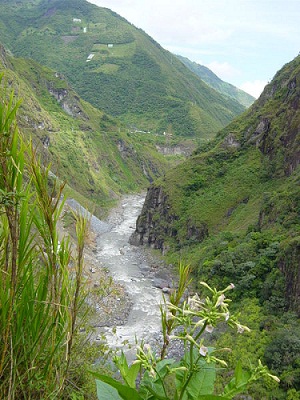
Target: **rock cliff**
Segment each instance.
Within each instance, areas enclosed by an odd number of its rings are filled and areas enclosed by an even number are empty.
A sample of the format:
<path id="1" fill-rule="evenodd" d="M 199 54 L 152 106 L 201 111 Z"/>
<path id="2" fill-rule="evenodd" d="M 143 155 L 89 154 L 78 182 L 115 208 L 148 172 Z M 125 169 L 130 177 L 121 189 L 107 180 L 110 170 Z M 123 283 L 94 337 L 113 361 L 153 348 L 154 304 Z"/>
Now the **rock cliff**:
<path id="1" fill-rule="evenodd" d="M 169 212 L 170 207 L 168 204 L 168 196 L 165 195 L 161 187 L 152 186 L 148 189 L 144 205 L 141 213 L 137 220 L 135 232 L 132 235 L 129 242 L 134 245 L 147 245 L 153 248 L 162 250 L 164 253 L 166 249 L 164 244 L 166 236 L 172 237 L 176 237 L 176 231 L 173 227 L 173 222 L 178 220 L 178 216 L 174 215 Z"/>
<path id="2" fill-rule="evenodd" d="M 151 186 L 148 190 L 143 208 L 136 224 L 136 229 L 130 239 L 130 243 L 137 246 L 142 245 L 147 245 L 152 248 L 161 250 L 164 255 L 167 252 L 169 247 L 166 243 L 166 238 L 173 238 L 176 242 L 178 234 L 177 228 L 179 220 L 179 216 L 175 214 L 172 210 L 168 200 L 168 196 L 164 194 L 162 187 L 156 186 Z M 197 226 L 191 219 L 189 219 L 185 231 L 185 240 L 201 242 L 204 238 L 208 236 L 208 226 L 204 223 Z"/>

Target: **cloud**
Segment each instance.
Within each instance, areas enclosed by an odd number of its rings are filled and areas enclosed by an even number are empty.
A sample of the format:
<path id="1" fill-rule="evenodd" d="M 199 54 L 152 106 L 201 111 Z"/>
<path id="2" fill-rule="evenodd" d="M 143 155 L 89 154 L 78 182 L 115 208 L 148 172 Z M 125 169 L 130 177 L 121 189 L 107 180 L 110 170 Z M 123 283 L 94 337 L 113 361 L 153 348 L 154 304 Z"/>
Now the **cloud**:
<path id="1" fill-rule="evenodd" d="M 246 90 L 257 97 L 268 79 L 285 63 L 289 61 L 299 53 L 299 23 L 300 15 L 299 0 L 233 0 L 102 0 L 87 0 L 99 6 L 110 8 L 121 15 L 133 24 L 146 32 L 163 47 L 176 54 L 183 55 L 193 61 L 201 60 L 200 64 L 206 66 L 212 70 L 222 79 Z"/>
<path id="2" fill-rule="evenodd" d="M 214 61 L 207 64 L 205 64 L 205 66 L 212 70 L 218 77 L 225 81 L 231 80 L 238 75 L 240 75 L 240 71 L 238 70 L 227 62 L 222 62 Z"/>
<path id="3" fill-rule="evenodd" d="M 253 80 L 255 81 L 249 81 L 245 82 L 238 87 L 256 98 L 258 98 L 262 92 L 267 83 L 267 81 L 257 80 Z"/>
<path id="4" fill-rule="evenodd" d="M 117 12 L 127 19 L 136 26 L 144 30 L 158 41 L 165 46 L 180 45 L 188 46 L 195 45 L 206 45 L 223 42 L 231 36 L 232 32 L 231 26 L 224 26 L 220 23 L 216 23 L 216 17 L 215 6 L 211 6 L 209 2 L 201 0 L 200 5 L 198 0 L 187 0 L 184 2 L 181 0 L 142 0 L 88 0 L 97 5 L 110 8 Z"/>

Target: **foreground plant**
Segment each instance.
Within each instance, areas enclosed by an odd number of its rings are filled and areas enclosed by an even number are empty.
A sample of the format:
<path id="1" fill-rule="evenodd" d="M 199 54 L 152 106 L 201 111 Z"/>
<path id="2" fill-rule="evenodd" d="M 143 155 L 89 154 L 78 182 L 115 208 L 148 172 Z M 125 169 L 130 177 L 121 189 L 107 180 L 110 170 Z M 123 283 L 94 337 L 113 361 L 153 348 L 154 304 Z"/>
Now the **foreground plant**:
<path id="1" fill-rule="evenodd" d="M 198 400 L 231 399 L 238 394 L 244 392 L 251 383 L 263 377 L 268 376 L 278 381 L 277 377 L 271 375 L 259 360 L 258 365 L 247 371 L 243 370 L 239 362 L 236 366 L 233 377 L 220 394 L 215 394 L 215 383 L 218 370 L 225 369 L 227 365 L 220 355 L 223 351 L 227 351 L 230 349 L 216 349 L 208 345 L 208 335 L 221 323 L 225 324 L 236 329 L 238 333 L 250 331 L 248 327 L 240 324 L 236 316 L 230 313 L 229 308 L 230 300 L 226 297 L 228 292 L 234 288 L 233 284 L 219 291 L 202 282 L 203 288 L 209 292 L 205 299 L 196 294 L 184 301 L 180 301 L 189 283 L 189 268 L 181 266 L 178 289 L 171 294 L 169 301 L 164 298 L 164 303 L 161 307 L 163 342 L 162 348 L 159 358 L 152 350 L 150 346 L 143 344 L 137 348 L 136 359 L 130 367 L 124 354 L 114 359 L 125 384 L 106 376 L 95 374 L 96 378 L 98 399 L 131 400 Z M 171 340 L 178 340 L 183 342 L 184 351 L 182 357 L 179 361 L 165 357 Z M 141 380 L 137 389 L 136 381 L 139 374 Z"/>
<path id="2" fill-rule="evenodd" d="M 61 199 L 63 187 L 56 182 L 49 188 L 49 168 L 42 167 L 32 146 L 27 146 L 18 131 L 16 120 L 16 114 L 19 104 L 14 104 L 14 95 L 6 91 L 0 76 L 0 262 L 0 399 L 19 399 L 61 398 L 67 380 L 72 354 L 76 323 L 80 302 L 80 293 L 83 257 L 83 240 L 86 230 L 86 222 L 83 218 L 77 217 L 78 251 L 75 257 L 71 254 L 71 247 L 68 237 L 58 241 L 57 224 L 63 205 Z M 69 269 L 72 260 L 73 270 Z"/>

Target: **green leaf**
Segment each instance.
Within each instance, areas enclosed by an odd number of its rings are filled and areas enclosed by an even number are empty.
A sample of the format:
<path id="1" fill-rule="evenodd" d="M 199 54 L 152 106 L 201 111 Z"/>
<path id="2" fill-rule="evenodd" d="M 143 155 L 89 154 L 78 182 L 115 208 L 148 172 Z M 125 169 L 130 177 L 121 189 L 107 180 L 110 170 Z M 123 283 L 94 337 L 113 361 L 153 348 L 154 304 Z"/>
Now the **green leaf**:
<path id="1" fill-rule="evenodd" d="M 129 387 L 134 388 L 136 387 L 136 381 L 135 383 L 138 374 L 140 370 L 140 363 L 136 363 L 132 364 L 129 368 L 126 357 L 122 351 L 121 356 L 115 358 L 114 361 L 116 365 L 120 371 L 122 377 Z"/>
<path id="2" fill-rule="evenodd" d="M 123 352 L 123 350 L 121 354 L 121 355 L 117 357 L 114 358 L 114 362 L 119 370 L 120 370 L 121 375 L 126 382 L 126 377 L 128 373 L 128 369 L 129 371 L 127 360 Z"/>
<path id="3" fill-rule="evenodd" d="M 136 379 L 138 374 L 140 370 L 140 364 L 138 363 L 134 364 L 132 364 L 129 368 L 127 373 L 126 380 L 127 384 L 132 388 L 135 388 L 136 386 Z"/>
<path id="4" fill-rule="evenodd" d="M 94 375 L 96 379 L 101 381 L 107 384 L 113 388 L 116 389 L 121 399 L 126 400 L 143 400 L 140 396 L 138 392 L 134 389 L 128 386 L 122 384 L 118 381 L 110 377 L 93 372 L 92 371 L 92 375 Z M 109 397 L 106 399 L 110 399 Z"/>
<path id="5" fill-rule="evenodd" d="M 175 364 L 175 360 L 171 359 L 164 359 L 160 361 L 159 361 L 156 366 L 156 370 L 160 373 L 160 376 L 166 369 L 168 372 L 168 366 L 173 366 Z"/>
<path id="6" fill-rule="evenodd" d="M 242 365 L 240 361 L 241 360 L 239 360 L 236 366 L 235 370 L 235 374 L 234 376 L 237 383 L 237 384 L 242 381 L 243 377 L 243 374 Z"/>
<path id="7" fill-rule="evenodd" d="M 117 390 L 108 384 L 103 382 L 99 380 L 96 380 L 98 400 L 109 400 L 107 399 L 114 400 L 122 400 L 122 399 L 119 395 Z"/>
<path id="8" fill-rule="evenodd" d="M 163 383 L 161 379 L 157 376 L 154 378 L 150 375 L 148 371 L 145 371 L 143 378 L 141 381 L 140 386 L 140 393 L 143 399 L 154 400 L 168 400 L 168 398 L 166 394 L 165 393 Z M 150 393 L 153 396 L 149 397 Z"/>
<path id="9" fill-rule="evenodd" d="M 211 367 L 207 366 L 199 371 L 194 373 L 187 387 L 187 393 L 194 399 L 198 399 L 200 395 L 209 395 L 213 393 L 214 389 L 214 384 L 216 376 L 216 372 L 215 368 L 212 364 Z"/>
<path id="10" fill-rule="evenodd" d="M 231 399 L 232 398 L 247 388 L 249 381 L 251 377 L 251 373 L 247 371 L 243 371 L 242 366 L 240 361 L 239 360 L 235 369 L 235 373 L 233 379 L 225 386 L 223 394 L 227 396 L 227 397 Z"/>

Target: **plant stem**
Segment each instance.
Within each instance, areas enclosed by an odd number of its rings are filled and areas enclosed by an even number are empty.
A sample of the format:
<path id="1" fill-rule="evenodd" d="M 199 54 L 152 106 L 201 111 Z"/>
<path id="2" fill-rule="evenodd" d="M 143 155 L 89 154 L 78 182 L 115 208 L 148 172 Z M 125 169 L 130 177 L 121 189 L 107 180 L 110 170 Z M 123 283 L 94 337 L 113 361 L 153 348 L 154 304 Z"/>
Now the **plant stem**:
<path id="1" fill-rule="evenodd" d="M 197 358 L 190 371 L 187 379 L 180 393 L 179 399 L 177 400 L 182 400 L 183 396 L 188 385 L 191 379 L 194 374 L 195 370 L 194 365 L 198 365 L 197 364 L 201 356 L 199 353 L 199 356 Z"/>
<path id="2" fill-rule="evenodd" d="M 197 364 L 201 356 L 199 353 L 199 356 L 197 358 L 195 364 L 194 361 L 193 353 L 194 351 L 194 343 L 192 342 L 190 342 L 189 359 L 190 357 L 190 369 L 188 377 L 180 393 L 180 395 L 179 400 L 181 400 L 188 385 L 194 373 L 194 365 L 198 365 Z M 200 337 L 203 333 L 207 325 L 207 321 L 205 321 L 205 322 L 198 334 L 196 336 L 194 340 L 196 342 Z"/>
<path id="3" fill-rule="evenodd" d="M 159 378 L 159 379 L 161 382 L 164 392 L 164 393 L 167 399 L 167 396 L 168 398 L 165 386 L 162 378 L 157 370 L 155 368 L 155 371 L 157 374 Z"/>

